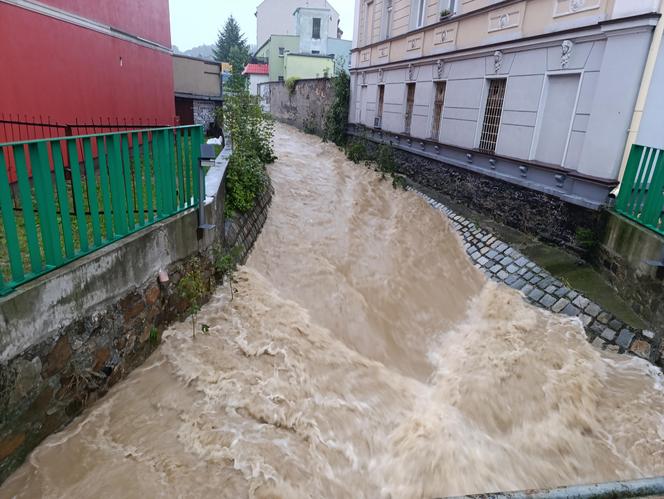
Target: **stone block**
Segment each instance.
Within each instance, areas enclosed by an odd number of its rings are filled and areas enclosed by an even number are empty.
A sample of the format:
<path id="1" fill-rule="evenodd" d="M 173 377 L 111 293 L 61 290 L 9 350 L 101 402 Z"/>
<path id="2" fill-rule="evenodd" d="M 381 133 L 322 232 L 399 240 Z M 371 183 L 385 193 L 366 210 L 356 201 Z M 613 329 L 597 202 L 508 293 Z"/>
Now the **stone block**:
<path id="1" fill-rule="evenodd" d="M 120 301 L 120 310 L 123 315 L 125 321 L 130 321 L 139 315 L 145 309 L 145 304 L 140 294 L 134 292 L 129 295 Z"/>
<path id="2" fill-rule="evenodd" d="M 642 331 L 643 336 L 651 340 L 652 340 L 655 338 L 655 334 L 653 331 L 647 330 L 643 330 L 645 331 Z"/>
<path id="3" fill-rule="evenodd" d="M 525 266 L 528 262 L 528 259 L 524 257 L 520 257 L 515 263 L 520 267 L 521 267 Z"/>
<path id="4" fill-rule="evenodd" d="M 618 336 L 616 343 L 621 347 L 627 350 L 630 348 L 631 344 L 635 337 L 635 334 L 627 329 L 623 329 Z"/>
<path id="5" fill-rule="evenodd" d="M 570 301 L 565 298 L 560 298 L 552 307 L 551 309 L 553 312 L 558 313 L 562 312 L 570 303 Z"/>
<path id="6" fill-rule="evenodd" d="M 570 291 L 570 289 L 566 287 L 561 287 L 555 292 L 556 296 L 561 297 L 566 296 Z"/>
<path id="7" fill-rule="evenodd" d="M 160 288 L 158 284 L 154 284 L 148 288 L 145 293 L 145 300 L 148 305 L 152 305 L 156 303 L 160 296 L 161 292 Z"/>
<path id="8" fill-rule="evenodd" d="M 481 266 L 482 266 L 486 265 L 489 261 L 486 257 L 482 256 L 477 261 L 477 263 Z"/>
<path id="9" fill-rule="evenodd" d="M 536 302 L 540 300 L 544 295 L 543 291 L 539 289 L 533 289 L 528 295 L 529 298 Z"/>
<path id="10" fill-rule="evenodd" d="M 592 322 L 594 319 L 594 318 L 590 316 L 585 314 L 581 314 L 580 317 L 579 317 L 584 327 L 584 328 L 588 328 L 588 327 Z"/>
<path id="11" fill-rule="evenodd" d="M 585 306 L 585 312 L 589 315 L 595 317 L 597 317 L 601 312 L 601 308 L 596 304 L 592 302 L 590 302 L 586 308 Z"/>
<path id="12" fill-rule="evenodd" d="M 522 291 L 524 295 L 528 296 L 529 294 L 534 288 L 535 287 L 530 284 L 526 284 L 521 290 Z"/>
<path id="13" fill-rule="evenodd" d="M 578 316 L 580 312 L 580 310 L 570 303 L 563 309 L 562 313 L 569 316 L 574 317 Z"/>
<path id="14" fill-rule="evenodd" d="M 509 275 L 506 271 L 502 270 L 497 273 L 497 277 L 501 280 L 503 281 L 509 277 Z"/>
<path id="15" fill-rule="evenodd" d="M 508 266 L 506 270 L 508 273 L 512 274 L 516 273 L 519 269 L 520 268 L 516 265 L 512 264 Z"/>
<path id="16" fill-rule="evenodd" d="M 605 312 L 602 312 L 598 315 L 597 320 L 603 324 L 608 324 L 612 318 L 612 317 L 609 313 Z"/>
<path id="17" fill-rule="evenodd" d="M 604 328 L 604 329 L 601 334 L 602 338 L 606 339 L 608 341 L 613 341 L 615 338 L 617 333 L 609 328 Z"/>
<path id="18" fill-rule="evenodd" d="M 572 303 L 577 307 L 581 309 L 584 309 L 589 305 L 590 301 L 586 298 L 580 295 L 574 299 Z"/>
<path id="19" fill-rule="evenodd" d="M 526 281 L 523 279 L 519 279 L 512 285 L 511 285 L 514 289 L 518 290 L 522 290 L 526 284 Z"/>
<path id="20" fill-rule="evenodd" d="M 635 340 L 630 347 L 630 351 L 641 357 L 645 359 L 649 359 L 651 352 L 651 345 L 643 340 Z"/>
<path id="21" fill-rule="evenodd" d="M 541 304 L 548 309 L 553 306 L 556 302 L 556 298 L 553 296 L 549 294 L 545 294 L 540 300 Z"/>
<path id="22" fill-rule="evenodd" d="M 72 352 L 67 335 L 63 335 L 58 340 L 51 351 L 50 351 L 45 360 L 43 367 L 42 374 L 44 378 L 48 378 L 63 369 L 71 357 Z"/>

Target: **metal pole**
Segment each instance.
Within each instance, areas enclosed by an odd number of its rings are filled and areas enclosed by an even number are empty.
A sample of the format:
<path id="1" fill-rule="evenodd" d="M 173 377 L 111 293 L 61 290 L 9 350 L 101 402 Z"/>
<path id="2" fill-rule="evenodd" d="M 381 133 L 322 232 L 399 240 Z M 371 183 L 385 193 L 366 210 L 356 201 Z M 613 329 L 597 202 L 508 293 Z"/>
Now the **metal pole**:
<path id="1" fill-rule="evenodd" d="M 565 499 L 569 498 L 576 499 L 598 499 L 621 498 L 646 497 L 664 494 L 664 477 L 651 478 L 629 481 L 618 481 L 548 489 L 482 494 L 452 497 L 446 499 Z"/>

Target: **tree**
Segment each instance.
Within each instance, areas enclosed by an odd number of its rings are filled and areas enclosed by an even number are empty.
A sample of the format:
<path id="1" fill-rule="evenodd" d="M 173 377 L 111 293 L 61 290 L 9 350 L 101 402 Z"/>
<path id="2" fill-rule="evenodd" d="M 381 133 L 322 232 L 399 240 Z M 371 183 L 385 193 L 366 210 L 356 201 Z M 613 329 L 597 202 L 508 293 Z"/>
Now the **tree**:
<path id="1" fill-rule="evenodd" d="M 246 77 L 242 75 L 244 69 L 249 60 L 249 55 L 240 48 L 234 45 L 230 50 L 228 62 L 231 64 L 232 68 L 231 76 L 228 85 L 229 92 L 236 92 L 246 88 L 248 84 L 248 81 Z"/>
<path id="2" fill-rule="evenodd" d="M 246 40 L 238 24 L 232 15 L 231 15 L 226 22 L 222 30 L 219 30 L 218 39 L 214 48 L 214 57 L 219 62 L 230 62 L 231 50 L 233 47 L 237 47 L 242 53 L 246 54 L 247 61 L 249 57 L 249 48 Z"/>

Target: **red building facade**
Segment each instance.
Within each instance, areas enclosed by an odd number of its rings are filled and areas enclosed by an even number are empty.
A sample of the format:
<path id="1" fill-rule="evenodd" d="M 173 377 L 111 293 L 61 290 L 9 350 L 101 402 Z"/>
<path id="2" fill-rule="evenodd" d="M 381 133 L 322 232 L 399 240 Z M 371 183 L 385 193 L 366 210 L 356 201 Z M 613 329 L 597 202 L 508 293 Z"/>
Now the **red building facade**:
<path id="1" fill-rule="evenodd" d="M 112 122 L 139 124 L 173 124 L 175 114 L 168 0 L 43 0 L 39 2 L 4 0 L 0 3 L 0 120 L 36 122 L 56 122 L 60 124 Z M 47 133 L 40 127 L 24 127 L 19 138 L 15 136 L 17 128 L 0 124 L 0 142 L 38 137 Z M 25 138 L 25 133 L 34 135 Z"/>

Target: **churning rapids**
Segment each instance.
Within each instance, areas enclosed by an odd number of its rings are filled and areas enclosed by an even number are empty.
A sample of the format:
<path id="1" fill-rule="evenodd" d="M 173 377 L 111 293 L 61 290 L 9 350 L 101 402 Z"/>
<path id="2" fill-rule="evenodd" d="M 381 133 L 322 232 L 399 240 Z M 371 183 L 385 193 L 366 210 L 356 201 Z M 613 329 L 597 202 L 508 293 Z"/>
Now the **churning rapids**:
<path id="1" fill-rule="evenodd" d="M 656 370 L 641 360 L 599 352 L 587 343 L 579 322 L 529 307 L 515 291 L 488 281 L 471 264 L 446 219 L 411 192 L 395 190 L 370 169 L 348 162 L 336 147 L 279 124 L 274 138 L 279 159 L 269 170 L 276 190 L 268 221 L 246 266 L 237 271 L 234 300 L 223 286 L 201 313 L 201 322 L 211 325 L 210 334 L 192 340 L 190 323 L 177 324 L 166 332 L 163 344 L 149 360 L 65 430 L 48 438 L 0 489 L 0 497 L 92 497 L 145 498 L 161 497 L 354 498 L 421 498 L 664 475 L 664 380 Z"/>

